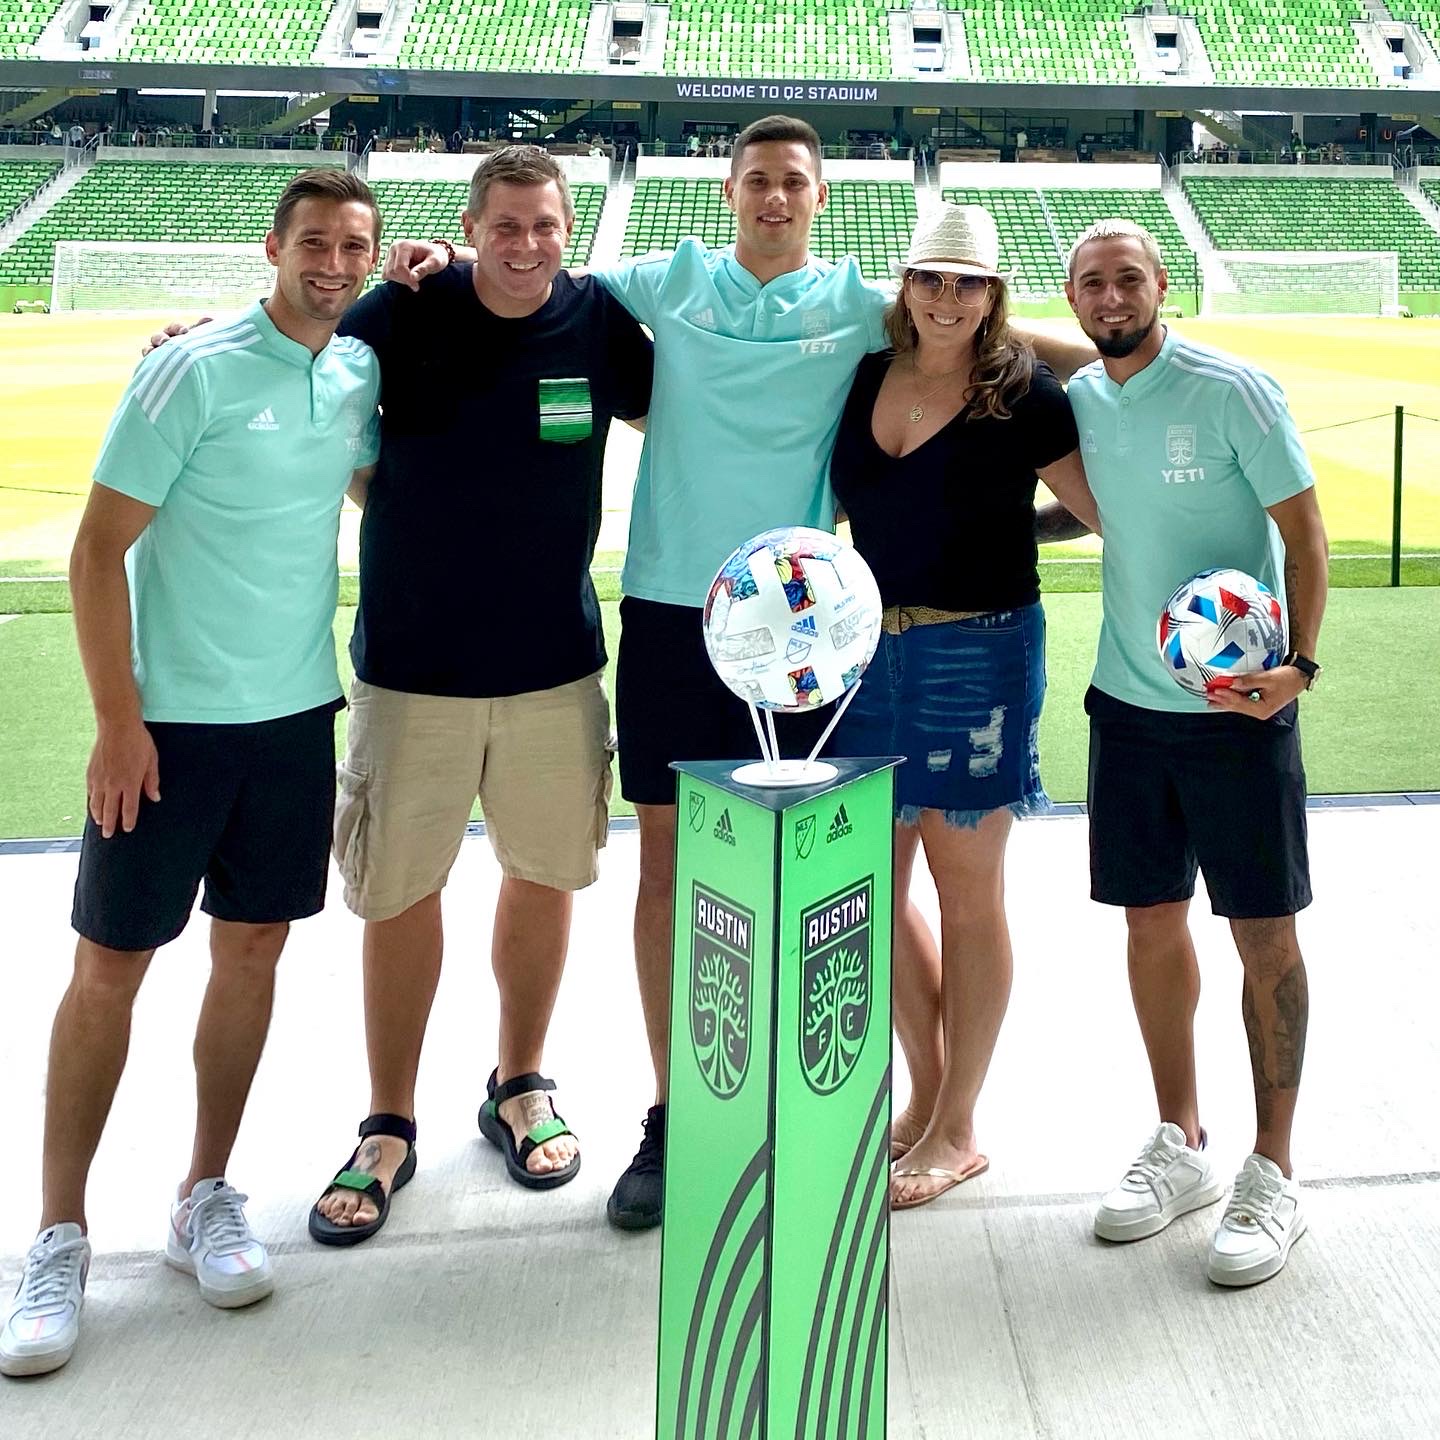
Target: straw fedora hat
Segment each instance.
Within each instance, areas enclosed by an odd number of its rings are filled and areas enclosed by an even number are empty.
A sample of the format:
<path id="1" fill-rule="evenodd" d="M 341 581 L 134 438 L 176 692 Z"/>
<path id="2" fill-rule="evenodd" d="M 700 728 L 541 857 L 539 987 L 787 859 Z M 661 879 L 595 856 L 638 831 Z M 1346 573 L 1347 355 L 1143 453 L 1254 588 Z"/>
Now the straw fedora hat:
<path id="1" fill-rule="evenodd" d="M 989 212 L 981 206 L 940 203 L 921 218 L 912 236 L 906 257 L 893 266 L 896 277 L 901 277 L 909 270 L 925 269 L 949 274 L 974 275 L 1005 279 L 1008 272 L 999 269 L 999 239 L 995 221 Z"/>

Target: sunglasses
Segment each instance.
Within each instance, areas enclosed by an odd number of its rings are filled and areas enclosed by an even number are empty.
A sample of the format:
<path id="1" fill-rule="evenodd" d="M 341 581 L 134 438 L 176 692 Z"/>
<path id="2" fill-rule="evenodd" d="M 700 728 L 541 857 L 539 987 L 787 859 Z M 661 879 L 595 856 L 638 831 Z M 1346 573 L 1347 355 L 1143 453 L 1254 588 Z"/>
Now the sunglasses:
<path id="1" fill-rule="evenodd" d="M 909 271 L 906 277 L 912 294 L 924 303 L 932 303 L 940 299 L 947 288 L 952 288 L 956 303 L 964 305 L 978 303 L 989 288 L 989 277 L 966 274 L 948 276 L 935 271 L 922 269 Z"/>

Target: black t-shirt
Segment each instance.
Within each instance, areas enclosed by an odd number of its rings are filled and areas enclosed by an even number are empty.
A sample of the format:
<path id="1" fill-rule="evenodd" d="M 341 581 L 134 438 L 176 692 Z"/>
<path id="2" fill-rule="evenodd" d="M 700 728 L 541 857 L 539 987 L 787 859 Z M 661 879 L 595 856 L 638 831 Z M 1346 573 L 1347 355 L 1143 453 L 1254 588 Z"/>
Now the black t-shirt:
<path id="1" fill-rule="evenodd" d="M 596 280 L 559 273 L 544 307 L 524 319 L 500 319 L 481 304 L 473 289 L 471 265 L 461 263 L 423 282 L 418 293 L 392 282 L 378 287 L 349 308 L 337 333 L 361 338 L 378 353 L 382 375 L 382 449 L 363 515 L 360 550 L 360 601 L 350 652 L 359 678 L 385 688 L 430 695 L 494 697 L 552 688 L 592 673 L 606 662 L 599 609 L 589 571 L 600 524 L 602 467 L 610 420 L 647 414 L 653 369 L 653 346 L 635 320 Z"/>
<path id="2" fill-rule="evenodd" d="M 970 418 L 967 407 L 926 442 L 905 457 L 890 457 L 874 439 L 871 416 L 892 352 L 868 355 L 860 364 L 842 418 L 831 466 L 832 487 L 850 520 L 853 542 L 873 570 L 884 603 L 958 610 L 988 611 L 1020 607 L 1039 599 L 1033 501 L 1038 471 L 1078 448 L 1078 434 L 1067 397 L 1050 368 L 1037 362 L 1027 395 L 1012 403 L 1010 419 Z"/>

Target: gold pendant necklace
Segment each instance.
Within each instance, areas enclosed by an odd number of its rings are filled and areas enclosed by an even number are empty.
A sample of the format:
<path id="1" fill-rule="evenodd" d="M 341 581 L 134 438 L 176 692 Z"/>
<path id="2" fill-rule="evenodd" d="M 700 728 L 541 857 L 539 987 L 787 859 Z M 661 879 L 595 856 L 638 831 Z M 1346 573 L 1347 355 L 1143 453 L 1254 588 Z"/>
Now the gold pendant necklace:
<path id="1" fill-rule="evenodd" d="M 918 397 L 908 413 L 909 423 L 919 424 L 925 417 L 924 402 L 937 393 L 946 381 L 968 367 L 962 366 L 942 375 L 937 383 Z M 912 374 L 923 375 L 912 354 L 911 361 Z"/>

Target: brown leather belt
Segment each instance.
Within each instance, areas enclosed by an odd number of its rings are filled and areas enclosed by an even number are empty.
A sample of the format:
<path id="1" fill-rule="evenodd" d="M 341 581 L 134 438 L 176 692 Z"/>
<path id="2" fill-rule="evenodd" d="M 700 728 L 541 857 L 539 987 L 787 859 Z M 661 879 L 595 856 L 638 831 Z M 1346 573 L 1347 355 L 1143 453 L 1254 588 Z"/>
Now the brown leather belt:
<path id="1" fill-rule="evenodd" d="M 952 611 L 920 606 L 886 606 L 882 613 L 882 629 L 887 633 L 897 636 L 913 626 L 925 626 L 952 623 L 977 618 L 994 612 L 986 611 Z"/>

